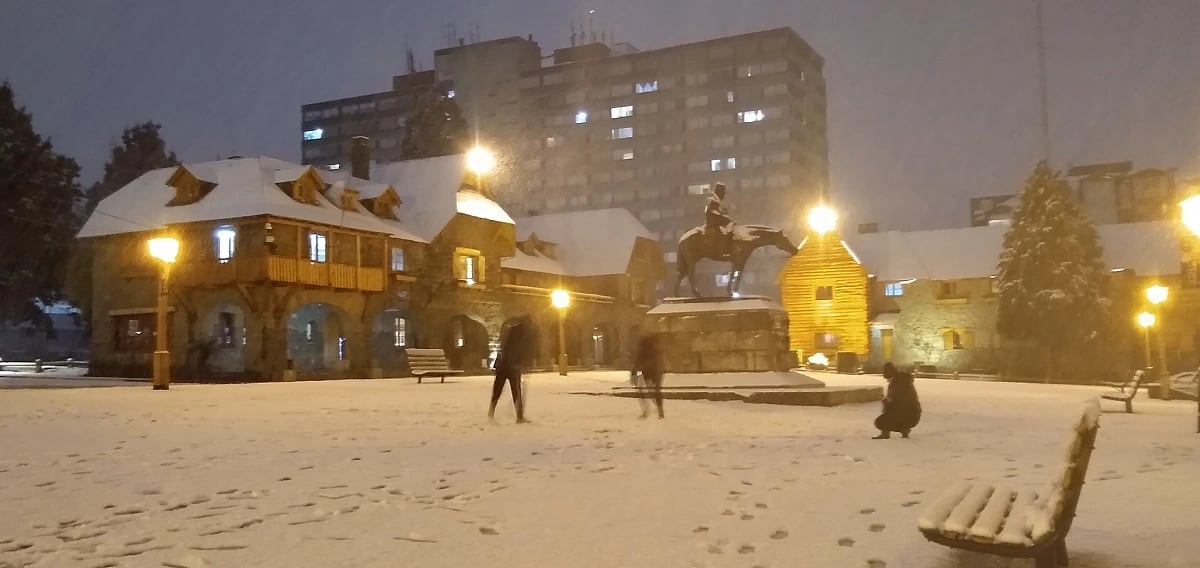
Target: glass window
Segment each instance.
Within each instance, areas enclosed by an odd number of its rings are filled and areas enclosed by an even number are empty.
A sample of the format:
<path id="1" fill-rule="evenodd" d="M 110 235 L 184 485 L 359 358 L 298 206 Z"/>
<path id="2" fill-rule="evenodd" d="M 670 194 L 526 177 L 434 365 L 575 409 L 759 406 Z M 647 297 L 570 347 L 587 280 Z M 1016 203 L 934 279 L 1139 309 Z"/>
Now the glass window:
<path id="1" fill-rule="evenodd" d="M 833 286 L 817 286 L 815 290 L 815 300 L 832 300 L 833 296 Z"/>
<path id="2" fill-rule="evenodd" d="M 817 348 L 826 349 L 833 349 L 838 347 L 839 343 L 839 338 L 837 335 L 830 333 L 817 333 L 815 336 L 815 341 Z"/>
<path id="3" fill-rule="evenodd" d="M 320 263 L 325 263 L 327 260 L 327 235 L 317 232 L 309 232 L 309 258 L 311 262 Z"/>
<path id="4" fill-rule="evenodd" d="M 687 186 L 687 191 L 689 195 L 704 195 L 711 189 L 711 185 L 706 183 L 704 184 L 696 184 Z"/>
<path id="5" fill-rule="evenodd" d="M 744 111 L 738 113 L 738 123 L 749 123 L 761 121 L 765 118 L 765 114 L 763 110 L 759 109 Z"/>
<path id="6" fill-rule="evenodd" d="M 721 170 L 723 163 L 721 159 L 714 159 L 710 161 L 710 171 L 716 172 Z"/>
<path id="7" fill-rule="evenodd" d="M 404 347 L 407 345 L 406 334 L 406 319 L 399 317 L 395 317 L 393 321 L 393 339 L 394 347 Z"/>
<path id="8" fill-rule="evenodd" d="M 588 112 L 585 110 L 579 110 L 575 115 L 575 124 L 582 124 L 587 123 L 588 119 Z"/>
<path id="9" fill-rule="evenodd" d="M 737 165 L 736 157 L 731 157 L 726 159 L 726 169 L 736 169 Z"/>
<path id="10" fill-rule="evenodd" d="M 234 256 L 236 241 L 236 232 L 233 227 L 229 225 L 218 227 L 215 234 L 217 259 L 222 263 L 227 263 Z"/>
<path id="11" fill-rule="evenodd" d="M 634 151 L 631 149 L 618 149 L 613 152 L 613 160 L 630 160 L 634 158 Z"/>
<path id="12" fill-rule="evenodd" d="M 635 92 L 640 94 L 641 93 L 645 93 L 654 92 L 658 90 L 658 82 L 656 79 L 655 81 L 639 82 L 635 84 Z"/>
<path id="13" fill-rule="evenodd" d="M 306 130 L 303 133 L 303 139 L 307 141 L 318 140 L 322 138 L 324 134 L 324 130 L 321 128 L 316 128 L 312 129 Z"/>
<path id="14" fill-rule="evenodd" d="M 886 284 L 885 289 L 885 296 L 894 297 L 903 295 L 903 284 L 898 282 Z"/>
<path id="15" fill-rule="evenodd" d="M 622 127 L 624 128 L 611 129 L 611 137 L 614 139 L 622 139 L 629 138 L 633 137 L 633 127 Z"/>
<path id="16" fill-rule="evenodd" d="M 393 247 L 391 250 L 391 271 L 405 271 L 405 260 L 404 249 L 400 247 Z"/>
<path id="17" fill-rule="evenodd" d="M 633 105 L 626 105 L 624 106 L 612 107 L 610 110 L 611 118 L 615 119 L 633 116 Z"/>

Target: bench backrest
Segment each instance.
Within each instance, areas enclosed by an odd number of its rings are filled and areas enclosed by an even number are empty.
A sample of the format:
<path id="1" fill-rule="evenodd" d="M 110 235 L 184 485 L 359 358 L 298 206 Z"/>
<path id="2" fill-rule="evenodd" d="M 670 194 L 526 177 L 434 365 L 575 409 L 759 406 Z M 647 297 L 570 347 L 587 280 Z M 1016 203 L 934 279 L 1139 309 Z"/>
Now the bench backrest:
<path id="1" fill-rule="evenodd" d="M 1138 370 L 1133 373 L 1133 376 L 1120 388 L 1124 391 L 1131 389 L 1134 393 L 1138 390 L 1145 375 L 1145 370 Z"/>
<path id="2" fill-rule="evenodd" d="M 435 371 L 450 370 L 448 361 L 442 349 L 418 349 L 414 348 L 405 350 L 410 369 L 414 371 Z"/>
<path id="3" fill-rule="evenodd" d="M 1075 437 L 1070 445 L 1071 450 L 1067 457 L 1068 462 L 1063 473 L 1055 482 L 1061 485 L 1057 488 L 1061 491 L 1061 500 L 1058 504 L 1046 503 L 1047 507 L 1055 505 L 1055 511 L 1044 511 L 1051 516 L 1052 532 L 1065 535 L 1070 529 L 1074 518 L 1092 453 L 1099 426 L 1100 407 L 1098 399 L 1091 399 L 1085 405 L 1084 411 L 1075 427 Z M 1141 370 L 1136 378 L 1139 382 Z"/>

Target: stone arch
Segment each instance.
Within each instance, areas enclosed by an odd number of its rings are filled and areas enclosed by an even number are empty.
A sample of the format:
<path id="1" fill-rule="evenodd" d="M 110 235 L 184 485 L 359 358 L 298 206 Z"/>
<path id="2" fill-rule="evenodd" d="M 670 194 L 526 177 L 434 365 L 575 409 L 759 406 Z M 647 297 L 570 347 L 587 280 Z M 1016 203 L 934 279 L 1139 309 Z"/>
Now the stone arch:
<path id="1" fill-rule="evenodd" d="M 456 314 L 449 319 L 443 344 L 446 345 L 445 352 L 451 368 L 469 370 L 481 370 L 486 368 L 489 363 L 493 347 L 492 335 L 485 321 L 477 316 L 465 314 Z"/>
<path id="2" fill-rule="evenodd" d="M 372 320 L 369 339 L 373 365 L 383 370 L 386 375 L 394 375 L 404 371 L 407 365 L 404 353 L 406 349 L 416 347 L 414 322 L 407 309 L 396 307 L 388 307 L 383 310 Z"/>
<path id="3" fill-rule="evenodd" d="M 348 314 L 341 308 L 328 303 L 308 303 L 297 306 L 289 315 L 287 322 L 287 347 L 288 357 L 298 372 L 306 374 L 324 374 L 341 372 L 350 368 L 350 349 L 364 347 L 351 345 L 348 341 L 348 333 L 351 320 Z"/>

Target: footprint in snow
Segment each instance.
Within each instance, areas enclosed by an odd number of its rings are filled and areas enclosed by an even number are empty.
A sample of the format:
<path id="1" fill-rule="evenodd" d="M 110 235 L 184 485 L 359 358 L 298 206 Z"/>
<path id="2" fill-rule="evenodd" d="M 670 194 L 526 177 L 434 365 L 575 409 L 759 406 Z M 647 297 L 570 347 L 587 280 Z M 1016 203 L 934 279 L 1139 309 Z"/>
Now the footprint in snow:
<path id="1" fill-rule="evenodd" d="M 869 531 L 876 533 L 882 532 L 887 527 L 882 523 L 874 523 L 869 526 Z"/>
<path id="2" fill-rule="evenodd" d="M 873 508 L 864 508 L 859 511 L 860 514 L 865 515 L 873 514 L 876 510 Z"/>
<path id="3" fill-rule="evenodd" d="M 886 562 L 880 559 L 867 559 L 867 568 L 886 568 L 887 565 Z"/>
<path id="4" fill-rule="evenodd" d="M 917 500 L 912 500 L 914 501 L 909 501 L 902 503 L 902 507 L 908 508 L 921 503 L 921 501 Z"/>
<path id="5" fill-rule="evenodd" d="M 770 538 L 774 540 L 780 540 L 784 539 L 788 537 L 790 533 L 786 530 L 782 529 L 778 529 L 771 534 Z"/>
<path id="6" fill-rule="evenodd" d="M 839 546 L 850 547 L 854 546 L 855 542 L 854 538 L 846 537 L 841 537 L 837 542 Z"/>

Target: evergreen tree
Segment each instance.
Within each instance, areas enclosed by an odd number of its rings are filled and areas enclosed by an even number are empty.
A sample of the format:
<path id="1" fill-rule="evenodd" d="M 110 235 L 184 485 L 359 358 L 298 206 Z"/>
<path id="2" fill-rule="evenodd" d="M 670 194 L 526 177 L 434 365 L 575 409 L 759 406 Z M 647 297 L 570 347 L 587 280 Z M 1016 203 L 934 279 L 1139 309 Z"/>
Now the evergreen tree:
<path id="1" fill-rule="evenodd" d="M 74 160 L 54 152 L 51 142 L 40 137 L 34 130 L 31 115 L 23 108 L 16 105 L 14 92 L 8 83 L 0 83 L 0 227 L 5 246 L 0 247 L 0 320 L 11 322 L 30 322 L 51 333 L 50 321 L 34 301 L 49 304 L 59 299 L 67 260 L 76 223 L 72 208 L 80 192 L 76 180 L 80 169 Z"/>
<path id="2" fill-rule="evenodd" d="M 86 211 L 83 220 L 94 211 L 99 202 L 147 172 L 157 169 L 179 165 L 175 152 L 169 152 L 159 132 L 161 125 L 148 121 L 125 128 L 121 136 L 121 143 L 112 147 L 109 160 L 105 165 L 103 178 L 91 186 L 87 193 Z M 66 290 L 73 305 L 81 311 L 85 322 L 90 323 L 92 300 L 92 243 L 81 239 L 73 244 L 66 280 Z"/>
<path id="3" fill-rule="evenodd" d="M 415 102 L 413 110 L 407 117 L 404 127 L 404 137 L 401 144 L 401 157 L 405 160 L 449 155 L 466 151 L 469 140 L 467 124 L 457 103 L 443 91 L 429 91 L 420 95 Z"/>
<path id="4" fill-rule="evenodd" d="M 103 178 L 91 186 L 87 193 L 87 212 L 91 213 L 100 201 L 147 172 L 152 170 L 179 165 L 176 154 L 167 151 L 165 142 L 159 132 L 161 125 L 149 121 L 126 128 L 122 134 L 120 144 L 112 146 L 110 159 L 106 164 Z"/>
<path id="5" fill-rule="evenodd" d="M 999 261 L 999 299 L 997 329 L 1003 336 L 1035 345 L 1042 353 L 1046 378 L 1058 377 L 1060 364 L 1067 355 L 1076 355 L 1105 332 L 1108 316 L 1108 302 L 1103 295 L 1104 268 L 1098 234 L 1070 194 L 1068 185 L 1042 160 L 1028 179 L 1020 195 L 1020 202 L 1004 238 L 1004 248 Z"/>

